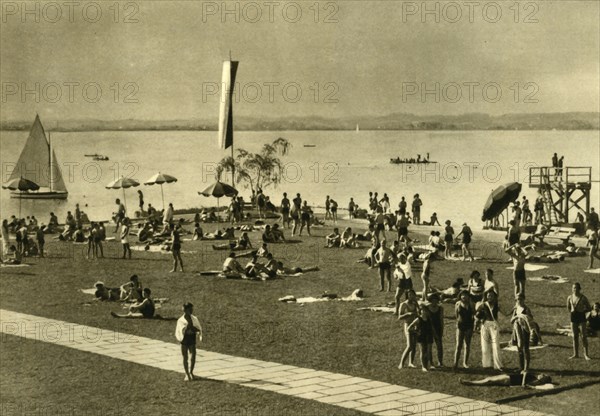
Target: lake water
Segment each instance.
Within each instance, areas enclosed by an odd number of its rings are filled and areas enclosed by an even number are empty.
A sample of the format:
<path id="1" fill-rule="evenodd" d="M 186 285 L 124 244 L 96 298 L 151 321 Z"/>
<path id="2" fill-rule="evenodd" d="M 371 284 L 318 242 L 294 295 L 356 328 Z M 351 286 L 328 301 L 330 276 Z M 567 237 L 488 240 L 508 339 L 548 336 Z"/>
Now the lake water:
<path id="1" fill-rule="evenodd" d="M 257 152 L 262 145 L 280 137 L 288 139 L 293 146 L 288 156 L 282 158 L 286 165 L 283 182 L 276 188 L 268 188 L 264 191 L 278 204 L 284 191 L 291 195 L 299 192 L 312 205 L 323 205 L 326 194 L 336 199 L 341 207 L 346 207 L 350 196 L 363 208 L 368 204 L 368 191 L 387 192 L 396 207 L 402 195 L 409 201 L 416 192 L 423 199 L 422 216 L 425 220 L 433 211 L 437 212 L 441 222 L 449 218 L 455 223 L 466 221 L 478 229 L 482 224 L 480 218 L 483 205 L 490 191 L 501 184 L 516 181 L 524 183 L 523 194 L 534 200 L 537 192 L 527 186 L 529 166 L 549 166 L 553 151 L 565 156 L 565 166 L 591 166 L 593 179 L 598 180 L 600 169 L 600 140 L 598 131 L 471 131 L 467 132 L 389 131 L 295 131 L 287 132 L 236 132 L 235 146 Z M 22 200 L 22 217 L 33 214 L 41 221 L 48 222 L 48 212 L 53 211 L 63 220 L 67 210 L 73 210 L 76 202 L 93 219 L 107 219 L 115 209 L 114 199 L 123 195 L 122 190 L 105 190 L 105 185 L 121 175 L 129 176 L 143 182 L 158 171 L 178 177 L 178 183 L 164 185 L 165 201 L 174 203 L 175 209 L 215 205 L 215 200 L 199 196 L 198 192 L 214 181 L 214 164 L 230 153 L 217 147 L 216 132 L 144 132 L 94 132 L 52 133 L 53 144 L 70 195 L 67 201 Z M 2 183 L 6 182 L 25 143 L 28 132 L 0 132 Z M 146 202 L 161 208 L 160 186 L 142 186 L 125 190 L 130 214 L 137 205 L 137 188 L 144 192 Z M 437 164 L 423 165 L 395 165 L 388 163 L 391 157 L 411 157 L 424 156 L 428 153 Z M 18 213 L 19 201 L 10 197 L 9 191 L 1 190 L 2 219 Z M 96 153 L 107 155 L 111 161 L 96 162 L 83 155 Z M 598 183 L 593 183 L 592 206 L 599 208 Z M 241 189 L 247 201 L 251 191 Z M 317 147 L 303 147 L 306 143 Z"/>

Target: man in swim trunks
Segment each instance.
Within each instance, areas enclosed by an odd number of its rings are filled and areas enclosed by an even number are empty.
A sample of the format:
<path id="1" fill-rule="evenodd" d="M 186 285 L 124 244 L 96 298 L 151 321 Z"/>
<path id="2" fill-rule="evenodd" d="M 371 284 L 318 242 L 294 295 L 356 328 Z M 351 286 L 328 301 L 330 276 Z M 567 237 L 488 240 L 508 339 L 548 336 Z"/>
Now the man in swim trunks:
<path id="1" fill-rule="evenodd" d="M 144 298 L 141 302 L 137 302 L 130 306 L 129 313 L 124 315 L 118 314 L 111 312 L 111 315 L 116 318 L 140 319 L 141 318 L 146 319 L 150 319 L 154 318 L 155 309 L 155 305 L 153 300 L 151 297 L 151 290 L 148 288 L 144 288 L 143 293 Z"/>
<path id="2" fill-rule="evenodd" d="M 518 243 L 513 245 L 511 245 L 508 249 L 504 250 L 509 254 L 513 261 L 513 276 L 515 291 L 515 298 L 517 298 L 519 294 L 525 295 L 525 285 L 526 279 L 525 264 L 527 253 L 526 248 L 521 247 Z"/>
<path id="3" fill-rule="evenodd" d="M 290 227 L 290 202 L 288 198 L 287 197 L 287 193 L 283 192 L 283 198 L 281 202 L 281 206 L 282 222 L 285 227 L 288 228 Z"/>
<path id="4" fill-rule="evenodd" d="M 419 196 L 419 194 L 415 194 L 414 197 L 412 204 L 413 221 L 415 225 L 419 225 L 420 223 L 420 214 L 421 210 L 422 202 Z"/>
<path id="5" fill-rule="evenodd" d="M 175 332 L 176 339 L 180 342 L 183 359 L 183 364 L 186 375 L 185 381 L 191 381 L 197 378 L 193 375 L 196 358 L 196 344 L 197 340 L 202 341 L 202 329 L 199 321 L 197 317 L 193 315 L 193 304 L 187 302 L 183 307 L 184 314 L 178 319 Z M 191 359 L 188 367 L 188 353 Z"/>
<path id="6" fill-rule="evenodd" d="M 386 279 L 388 283 L 388 292 L 391 292 L 391 265 L 394 260 L 394 255 L 392 251 L 386 246 L 386 240 L 382 240 L 380 248 L 376 251 L 375 256 L 375 260 L 379 267 L 380 283 L 380 291 L 384 291 L 385 287 L 384 288 Z"/>

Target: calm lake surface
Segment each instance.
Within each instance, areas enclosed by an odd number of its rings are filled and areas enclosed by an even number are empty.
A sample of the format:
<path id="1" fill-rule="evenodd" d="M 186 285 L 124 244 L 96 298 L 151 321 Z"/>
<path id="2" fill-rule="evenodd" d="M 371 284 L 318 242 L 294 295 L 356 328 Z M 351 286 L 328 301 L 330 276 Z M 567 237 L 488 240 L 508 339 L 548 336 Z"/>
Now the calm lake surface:
<path id="1" fill-rule="evenodd" d="M 565 166 L 591 166 L 594 181 L 600 179 L 600 133 L 596 131 L 473 131 L 467 132 L 391 131 L 288 131 L 282 132 L 236 132 L 235 146 L 253 152 L 279 137 L 287 138 L 293 146 L 289 154 L 282 158 L 286 166 L 282 183 L 276 188 L 268 188 L 264 191 L 278 205 L 284 191 L 291 195 L 298 192 L 313 206 L 323 205 L 326 194 L 336 199 L 341 207 L 346 207 L 350 196 L 362 207 L 366 207 L 370 190 L 388 194 L 396 207 L 402 195 L 409 201 L 418 192 L 423 200 L 422 216 L 425 220 L 433 211 L 437 212 L 441 222 L 449 218 L 455 223 L 466 221 L 477 229 L 483 225 L 480 219 L 483 205 L 490 191 L 501 184 L 516 181 L 524 184 L 523 195 L 535 200 L 536 190 L 527 186 L 530 166 L 549 166 L 553 152 L 565 156 Z M 52 133 L 53 144 L 69 193 L 67 201 L 22 200 L 22 216 L 35 215 L 40 221 L 47 222 L 50 211 L 54 211 L 62 222 L 68 210 L 73 210 L 77 202 L 92 220 L 108 219 L 115 208 L 114 199 L 123 196 L 123 191 L 105 189 L 106 184 L 122 175 L 133 177 L 142 183 L 159 171 L 178 177 L 178 183 L 164 185 L 165 202 L 173 202 L 175 209 L 216 205 L 215 201 L 197 194 L 215 180 L 214 169 L 216 162 L 231 152 L 217 148 L 216 132 L 143 132 L 94 132 Z M 7 181 L 28 136 L 28 132 L 0 132 L 2 183 Z M 158 208 L 162 207 L 160 186 L 142 186 L 125 190 L 130 216 L 137 205 L 137 189 L 144 191 L 145 200 Z M 19 201 L 11 198 L 8 190 L 1 190 L 0 198 L 3 219 L 18 213 Z M 389 163 L 391 157 L 423 157 L 428 153 L 437 164 L 421 165 L 394 165 Z M 598 188 L 600 184 L 596 182 L 592 188 L 592 206 L 598 208 L 600 204 Z M 110 156 L 110 161 L 96 162 L 83 156 L 96 153 Z M 248 201 L 250 189 L 241 189 L 243 195 Z"/>

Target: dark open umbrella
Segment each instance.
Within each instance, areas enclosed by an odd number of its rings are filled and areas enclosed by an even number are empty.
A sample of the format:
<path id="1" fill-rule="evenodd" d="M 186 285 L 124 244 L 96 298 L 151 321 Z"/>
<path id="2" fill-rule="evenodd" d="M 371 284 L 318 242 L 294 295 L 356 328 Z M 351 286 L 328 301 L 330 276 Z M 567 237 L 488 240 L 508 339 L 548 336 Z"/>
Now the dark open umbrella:
<path id="1" fill-rule="evenodd" d="M 208 187 L 203 191 L 198 193 L 201 195 L 208 197 L 212 196 L 217 198 L 217 213 L 219 209 L 219 199 L 224 196 L 231 197 L 235 196 L 239 193 L 236 189 L 231 186 L 218 181 Z"/>
<path id="2" fill-rule="evenodd" d="M 30 190 L 37 191 L 40 187 L 34 182 L 22 177 L 18 178 L 15 178 L 2 186 L 3 188 L 15 191 L 32 191 Z M 19 221 L 21 216 L 21 199 L 19 196 Z"/>
<path id="3" fill-rule="evenodd" d="M 503 185 L 502 185 L 492 191 L 484 206 L 483 211 L 482 221 L 491 220 L 499 215 L 513 202 L 518 198 L 522 188 L 521 183 L 513 182 Z"/>

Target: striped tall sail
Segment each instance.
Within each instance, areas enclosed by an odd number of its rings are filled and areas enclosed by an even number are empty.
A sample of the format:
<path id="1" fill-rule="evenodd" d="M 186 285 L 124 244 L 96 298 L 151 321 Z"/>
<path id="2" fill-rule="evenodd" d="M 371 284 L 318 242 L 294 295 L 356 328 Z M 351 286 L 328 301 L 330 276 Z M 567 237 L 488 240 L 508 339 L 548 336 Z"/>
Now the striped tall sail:
<path id="1" fill-rule="evenodd" d="M 219 117 L 218 142 L 221 149 L 231 148 L 233 158 L 233 103 L 232 96 L 234 91 L 236 74 L 239 62 L 230 60 L 223 63 L 222 82 L 220 108 Z M 233 167 L 232 174 L 232 185 L 235 185 L 234 180 L 235 172 Z"/>

